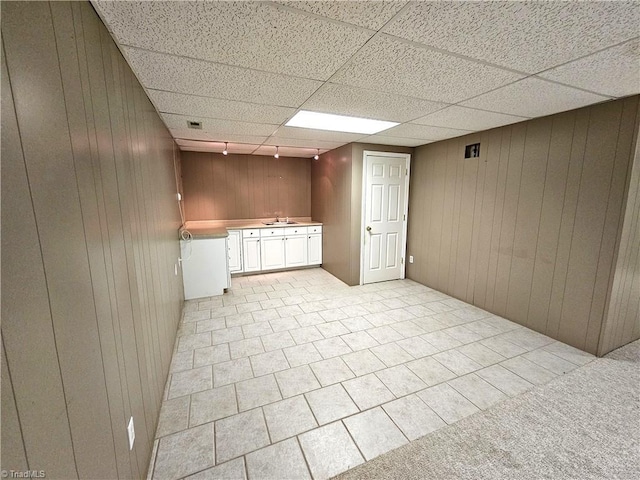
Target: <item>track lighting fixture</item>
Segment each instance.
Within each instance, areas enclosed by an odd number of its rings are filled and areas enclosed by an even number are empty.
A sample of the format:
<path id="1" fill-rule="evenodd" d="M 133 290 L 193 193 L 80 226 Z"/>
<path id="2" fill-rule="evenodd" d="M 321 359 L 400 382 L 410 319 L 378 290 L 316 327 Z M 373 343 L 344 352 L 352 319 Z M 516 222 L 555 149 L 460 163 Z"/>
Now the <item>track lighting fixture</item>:
<path id="1" fill-rule="evenodd" d="M 224 156 L 228 155 L 228 151 L 227 146 L 228 146 L 228 142 L 225 142 L 225 147 L 222 153 L 223 153 Z"/>
<path id="2" fill-rule="evenodd" d="M 315 154 L 313 158 L 315 159 L 313 160 L 318 160 L 319 158 L 319 149 L 317 149 L 317 153 Z"/>
<path id="3" fill-rule="evenodd" d="M 274 154 L 274 158 L 278 159 L 279 157 L 279 148 L 280 147 L 276 146 L 276 153 Z"/>

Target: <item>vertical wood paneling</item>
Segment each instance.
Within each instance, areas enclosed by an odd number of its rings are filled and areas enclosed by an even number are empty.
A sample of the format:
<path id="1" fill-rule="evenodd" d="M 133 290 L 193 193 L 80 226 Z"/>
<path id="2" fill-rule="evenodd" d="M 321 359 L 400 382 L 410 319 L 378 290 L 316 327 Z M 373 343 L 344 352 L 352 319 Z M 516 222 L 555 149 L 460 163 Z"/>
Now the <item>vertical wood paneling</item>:
<path id="1" fill-rule="evenodd" d="M 544 331 L 547 323 L 547 317 L 551 295 L 562 215 L 562 209 L 567 181 L 573 136 L 576 118 L 575 112 L 567 112 L 553 118 L 552 133 L 550 140 L 549 150 L 540 218 L 540 223 L 537 235 L 537 243 L 529 303 L 527 315 L 527 325 L 538 331 Z"/>
<path id="2" fill-rule="evenodd" d="M 3 32 L 2 79 L 2 126 L 1 130 L 2 176 L 1 194 L 2 198 L 2 324 L 3 348 L 13 380 L 12 386 L 21 428 L 21 436 L 6 436 L 3 414 L 2 443 L 2 468 L 20 470 L 23 462 L 18 456 L 4 456 L 5 449 L 10 452 L 25 452 L 30 465 L 46 465 L 49 476 L 63 478 L 79 478 L 75 464 L 65 396 L 56 349 L 55 336 L 49 303 L 45 272 L 40 249 L 38 228 L 36 223 L 10 83 L 5 61 Z M 2 398 L 3 408 L 7 394 L 3 377 Z M 3 6 L 3 21 L 7 14 Z"/>
<path id="3" fill-rule="evenodd" d="M 500 151 L 503 129 L 498 129 L 488 132 L 488 137 L 485 142 L 486 150 L 482 153 L 485 164 L 485 170 L 481 217 L 477 243 L 477 265 L 473 295 L 473 302 L 482 308 L 486 308 L 487 280 L 491 251 L 491 238 L 497 195 L 496 191 L 500 161 Z"/>
<path id="4" fill-rule="evenodd" d="M 17 471 L 24 471 L 28 469 L 26 454 L 22 440 L 23 436 L 17 412 L 15 396 L 6 358 L 6 352 L 4 346 L 2 347 L 1 368 L 1 380 L 2 384 L 1 399 L 1 416 L 2 422 L 1 439 L 3 448 L 2 451 L 2 465 L 4 469 L 8 468 Z"/>
<path id="5" fill-rule="evenodd" d="M 30 469 L 45 469 L 51 478 L 139 478 L 145 475 L 182 304 L 181 279 L 172 273 L 179 251 L 176 234 L 180 221 L 174 195 L 177 190 L 174 169 L 175 144 L 100 20 L 89 3 L 2 3 L 3 37 L 9 73 L 3 68 L 2 136 L 3 164 L 3 229 L 21 242 L 3 242 L 3 336 L 8 370 L 12 375 L 16 408 L 20 429 L 3 445 L 10 452 L 23 450 Z M 136 423 L 136 440 L 133 452 L 128 449 L 126 425 L 131 415 Z M 3 457 L 3 469 L 7 458 L 20 463 L 19 454 Z"/>
<path id="6" fill-rule="evenodd" d="M 510 286 L 509 276 L 513 259 L 517 208 L 520 191 L 520 185 L 522 174 L 522 167 L 527 126 L 525 123 L 513 125 L 511 139 L 509 147 L 509 156 L 502 214 L 502 221 L 498 251 L 498 259 L 493 308 L 501 315 L 506 315 L 507 300 Z"/>
<path id="7" fill-rule="evenodd" d="M 581 179 L 568 267 L 558 338 L 580 348 L 595 352 L 595 345 L 591 346 L 586 345 L 586 335 L 592 297 L 594 293 L 596 276 L 613 167 L 622 109 L 622 102 L 610 102 L 605 104 L 594 106 L 590 121 Z M 610 135 L 613 130 L 617 135 Z"/>
<path id="8" fill-rule="evenodd" d="M 610 276 L 610 291 L 605 304 L 605 320 L 602 325 L 598 348 L 598 355 L 603 355 L 614 349 L 640 338 L 640 145 L 638 139 L 640 120 L 640 110 L 638 110 L 635 122 L 631 132 L 635 139 L 635 151 L 627 152 L 623 150 L 617 153 L 622 157 L 626 154 L 633 158 L 628 167 L 625 189 L 626 194 L 623 199 L 623 213 L 620 219 L 622 223 L 616 247 L 615 267 Z M 626 108 L 633 107 L 633 103 L 627 102 L 623 116 L 627 115 Z"/>
<path id="9" fill-rule="evenodd" d="M 91 280 L 78 193 L 74 169 L 65 105 L 49 3 L 9 4 L 3 14 L 3 32 L 8 64 L 33 201 L 49 295 L 49 299 L 64 387 L 77 467 L 81 477 L 107 478 L 117 476 L 114 447 L 101 357 L 93 353 L 100 350 L 96 316 L 90 288 Z M 78 400 L 94 395 L 92 403 L 83 403 Z M 96 458 L 95 449 L 106 453 Z"/>
<path id="10" fill-rule="evenodd" d="M 639 306 L 626 298 L 638 298 L 637 292 L 630 293 L 640 282 L 637 278 L 637 258 L 620 248 L 618 267 L 614 269 L 629 176 L 629 166 L 637 132 L 638 100 L 636 96 L 417 148 L 410 201 L 410 231 L 408 252 L 420 264 L 408 267 L 409 277 L 592 353 L 605 353 L 625 339 L 625 343 L 640 335 Z M 480 134 L 482 158 L 471 161 L 463 159 L 463 145 L 476 142 Z M 636 236 L 628 226 L 624 244 L 628 245 Z M 628 208 L 635 209 L 634 190 L 627 200 Z M 610 327 L 602 323 L 606 315 L 612 318 Z M 434 231 L 440 231 L 440 242 L 434 241 Z M 610 290 L 613 299 L 608 310 L 607 297 Z M 435 267 L 440 273 L 434 278 L 429 274 Z M 638 225 L 631 219 L 625 225 Z"/>
<path id="11" fill-rule="evenodd" d="M 323 223 L 323 268 L 347 283 L 354 284 L 351 268 L 351 254 L 350 249 L 346 248 L 351 242 L 351 145 L 346 145 L 322 155 L 319 161 L 312 163 L 312 197 L 311 215 L 313 219 Z"/>
<path id="12" fill-rule="evenodd" d="M 186 220 L 226 220 L 254 218 L 269 218 L 278 215 L 284 217 L 311 217 L 311 172 L 309 159 L 282 157 L 278 159 L 266 156 L 232 155 L 224 156 L 220 154 L 200 152 L 181 152 L 181 162 Z"/>
<path id="13" fill-rule="evenodd" d="M 513 318 L 522 324 L 527 324 L 527 315 L 537 243 L 540 215 L 545 184 L 545 175 L 547 166 L 552 122 L 547 117 L 528 122 L 517 209 L 513 245 L 513 257 L 509 274 L 509 285 L 506 314 L 509 318 Z"/>
<path id="14" fill-rule="evenodd" d="M 510 148 L 510 144 L 513 131 L 513 127 L 508 126 L 501 129 L 502 133 L 499 149 L 499 162 L 497 184 L 491 236 L 489 263 L 487 271 L 487 287 L 485 303 L 485 308 L 494 312 L 495 298 L 495 290 L 500 249 L 500 240 L 502 232 L 502 224 L 504 203 L 506 188 L 506 181 L 508 170 Z"/>

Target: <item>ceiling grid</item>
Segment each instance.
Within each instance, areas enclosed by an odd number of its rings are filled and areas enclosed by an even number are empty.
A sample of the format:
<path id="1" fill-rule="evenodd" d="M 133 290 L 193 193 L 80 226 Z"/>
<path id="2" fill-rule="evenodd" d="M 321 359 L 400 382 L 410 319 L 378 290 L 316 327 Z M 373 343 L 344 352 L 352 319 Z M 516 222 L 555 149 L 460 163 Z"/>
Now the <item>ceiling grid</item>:
<path id="1" fill-rule="evenodd" d="M 411 147 L 640 93 L 640 2 L 559 2 L 305 1 L 207 1 L 203 2 L 145 1 L 120 2 L 93 0 L 94 5 L 181 149 L 222 152 L 226 141 L 230 152 L 272 155 L 278 145 L 282 156 L 309 157 L 354 141 Z M 371 136 L 285 126 L 300 109 L 396 122 L 401 124 Z M 202 122 L 202 130 L 187 129 L 187 120 Z"/>

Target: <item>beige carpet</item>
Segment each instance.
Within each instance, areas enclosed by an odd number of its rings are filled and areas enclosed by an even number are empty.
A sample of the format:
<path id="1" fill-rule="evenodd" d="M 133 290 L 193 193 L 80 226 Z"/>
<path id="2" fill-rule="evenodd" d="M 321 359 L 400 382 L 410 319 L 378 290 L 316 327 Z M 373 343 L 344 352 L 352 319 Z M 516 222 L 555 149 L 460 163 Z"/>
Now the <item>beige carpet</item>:
<path id="1" fill-rule="evenodd" d="M 640 479 L 640 341 L 636 341 L 551 382 L 443 429 L 335 477 L 341 480 L 364 479 L 605 479 Z"/>

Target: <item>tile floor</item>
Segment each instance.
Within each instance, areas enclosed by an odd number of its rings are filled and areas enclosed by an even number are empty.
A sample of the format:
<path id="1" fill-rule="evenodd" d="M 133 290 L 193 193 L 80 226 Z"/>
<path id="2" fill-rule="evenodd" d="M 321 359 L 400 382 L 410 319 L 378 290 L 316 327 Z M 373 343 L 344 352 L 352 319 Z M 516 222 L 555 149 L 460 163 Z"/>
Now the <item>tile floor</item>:
<path id="1" fill-rule="evenodd" d="M 159 421 L 150 476 L 157 479 L 326 479 L 463 418 L 590 362 L 595 357 L 407 279 L 350 288 L 319 267 L 311 269 L 233 278 L 231 288 L 226 295 L 186 301 Z"/>

